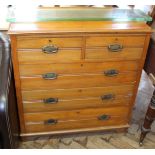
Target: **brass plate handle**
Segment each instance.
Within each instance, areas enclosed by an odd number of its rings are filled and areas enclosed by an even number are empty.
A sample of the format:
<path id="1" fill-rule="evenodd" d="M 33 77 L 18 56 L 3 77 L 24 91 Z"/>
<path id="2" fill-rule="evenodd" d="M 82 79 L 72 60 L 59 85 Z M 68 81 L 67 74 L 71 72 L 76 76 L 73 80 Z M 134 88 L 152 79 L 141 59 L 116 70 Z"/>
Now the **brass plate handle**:
<path id="1" fill-rule="evenodd" d="M 112 70 L 108 70 L 104 71 L 104 75 L 107 76 L 117 76 L 119 73 L 119 71 L 114 69 L 110 69 Z"/>
<path id="2" fill-rule="evenodd" d="M 46 98 L 48 99 L 43 99 L 43 102 L 46 104 L 54 104 L 58 103 L 58 98 Z"/>
<path id="3" fill-rule="evenodd" d="M 123 48 L 123 46 L 119 44 L 112 44 L 108 46 L 108 49 L 112 52 L 118 52 L 122 50 Z"/>
<path id="4" fill-rule="evenodd" d="M 111 100 L 115 98 L 115 95 L 113 94 L 108 94 L 101 96 L 101 99 L 104 100 Z"/>
<path id="5" fill-rule="evenodd" d="M 44 46 L 42 49 L 43 52 L 49 54 L 57 53 L 58 51 L 58 47 L 53 45 L 46 45 L 48 46 Z"/>
<path id="6" fill-rule="evenodd" d="M 104 115 L 99 116 L 98 119 L 99 120 L 109 120 L 110 119 L 110 115 L 102 114 Z"/>
<path id="7" fill-rule="evenodd" d="M 44 123 L 46 125 L 54 125 L 58 123 L 58 120 L 52 119 L 47 119 L 49 120 L 45 120 Z"/>
<path id="8" fill-rule="evenodd" d="M 47 80 L 51 80 L 56 79 L 58 75 L 55 73 L 47 73 L 42 75 L 43 79 Z"/>

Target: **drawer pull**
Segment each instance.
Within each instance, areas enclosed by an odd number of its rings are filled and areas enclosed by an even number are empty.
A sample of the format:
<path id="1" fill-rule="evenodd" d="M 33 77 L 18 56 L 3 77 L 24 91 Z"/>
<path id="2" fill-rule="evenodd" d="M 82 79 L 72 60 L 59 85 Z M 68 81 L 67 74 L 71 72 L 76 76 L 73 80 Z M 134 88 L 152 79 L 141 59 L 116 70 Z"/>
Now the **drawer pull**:
<path id="1" fill-rule="evenodd" d="M 123 46 L 119 44 L 112 44 L 108 46 L 108 49 L 112 52 L 118 52 L 122 50 L 123 48 Z"/>
<path id="2" fill-rule="evenodd" d="M 58 121 L 54 119 L 48 119 L 50 120 L 45 120 L 44 123 L 46 125 L 54 125 L 58 123 Z"/>
<path id="3" fill-rule="evenodd" d="M 118 72 L 120 71 L 113 69 L 105 71 L 104 70 L 104 75 L 107 76 L 116 76 L 120 73 Z"/>
<path id="4" fill-rule="evenodd" d="M 47 73 L 42 75 L 43 79 L 48 80 L 52 80 L 57 78 L 57 74 L 55 73 Z"/>
<path id="5" fill-rule="evenodd" d="M 58 103 L 58 98 L 46 98 L 48 99 L 43 99 L 43 102 L 46 104 L 54 104 Z"/>
<path id="6" fill-rule="evenodd" d="M 53 45 L 46 45 L 48 46 L 44 46 L 42 49 L 43 52 L 49 54 L 57 53 L 58 51 L 58 47 L 57 47 Z"/>
<path id="7" fill-rule="evenodd" d="M 102 114 L 104 115 L 99 116 L 98 119 L 99 120 L 109 120 L 110 118 L 110 116 L 108 115 Z"/>
<path id="8" fill-rule="evenodd" d="M 115 98 L 115 95 L 113 94 L 108 94 L 101 96 L 101 99 L 104 100 L 111 100 Z"/>

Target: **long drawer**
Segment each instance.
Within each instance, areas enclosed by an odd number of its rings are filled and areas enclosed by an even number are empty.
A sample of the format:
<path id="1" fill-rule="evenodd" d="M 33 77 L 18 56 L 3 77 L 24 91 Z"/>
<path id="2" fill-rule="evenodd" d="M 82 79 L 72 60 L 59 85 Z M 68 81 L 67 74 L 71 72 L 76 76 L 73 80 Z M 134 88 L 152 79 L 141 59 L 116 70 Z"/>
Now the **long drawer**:
<path id="1" fill-rule="evenodd" d="M 130 103 L 133 92 L 134 86 L 132 85 L 124 85 L 122 86 L 115 86 L 90 88 L 72 89 L 66 89 L 48 90 L 44 90 L 26 91 L 22 91 L 23 102 L 24 108 L 24 112 L 43 112 L 61 110 L 77 109 L 82 108 L 89 108 L 114 106 L 127 105 Z"/>
<path id="2" fill-rule="evenodd" d="M 112 61 L 116 61 L 117 59 L 117 61 L 124 60 L 122 61 L 133 60 L 140 60 L 142 56 L 143 50 L 143 48 L 123 48 L 119 51 L 112 51 L 107 48 L 88 48 L 86 49 L 85 58 L 87 60 L 95 60 L 110 61 L 108 60 Z"/>
<path id="3" fill-rule="evenodd" d="M 63 111 L 56 112 L 42 113 L 34 113 L 24 114 L 25 119 L 26 131 L 29 132 L 40 132 L 49 131 L 68 130 L 82 128 L 97 127 L 110 126 L 119 125 L 123 125 L 127 123 L 127 118 L 129 110 L 128 107 L 122 107 L 124 106 L 117 108 L 116 107 L 110 108 L 106 108 L 86 109 L 81 110 Z"/>
<path id="4" fill-rule="evenodd" d="M 35 49 L 31 50 L 27 49 L 22 50 L 18 50 L 18 59 L 20 64 L 29 64 L 38 63 L 36 64 L 45 63 L 53 63 L 66 62 L 79 61 L 81 58 L 81 49 L 79 48 L 70 49 L 72 48 L 68 49 L 58 49 L 58 51 L 56 53 L 48 54 L 39 49 Z"/>
<path id="5" fill-rule="evenodd" d="M 110 70 L 103 74 L 81 74 L 73 75 L 58 75 L 54 73 L 46 74 L 42 76 L 38 75 L 38 76 L 25 77 L 21 77 L 21 89 L 24 90 L 31 90 L 52 89 L 58 89 L 77 88 L 98 87 L 114 85 L 119 84 L 131 83 L 135 83 L 137 75 L 137 72 L 124 72 L 120 73 L 115 70 Z M 106 74 L 110 74 L 110 76 L 104 75 Z M 111 75 L 112 72 L 112 77 Z"/>
<path id="6" fill-rule="evenodd" d="M 51 35 L 51 37 L 44 35 L 36 37 L 30 36 L 32 37 L 21 36 L 17 37 L 17 48 L 20 49 L 26 49 L 24 48 L 28 49 L 35 48 L 41 49 L 46 46 L 51 45 L 55 46 L 59 48 L 70 47 L 68 48 L 73 47 L 81 47 L 82 45 L 82 38 L 78 37 L 52 37 Z"/>
<path id="7" fill-rule="evenodd" d="M 135 35 L 129 36 L 131 35 L 125 36 L 120 36 L 114 35 L 116 36 L 110 36 L 100 37 L 96 36 L 95 38 L 95 36 L 91 36 L 86 38 L 86 47 L 91 47 L 104 46 L 108 47 L 109 45 L 118 44 L 123 46 L 124 47 L 143 47 L 144 45 L 145 40 L 145 36 L 135 36 L 137 35 L 133 36 Z"/>
<path id="8" fill-rule="evenodd" d="M 24 91 L 20 92 L 22 93 L 22 97 L 23 101 L 36 101 L 41 100 L 41 101 L 45 99 L 52 98 L 57 98 L 60 100 L 70 100 L 80 98 L 98 97 L 109 94 L 112 94 L 116 96 L 131 96 L 134 89 L 134 85 L 122 85 L 122 84 L 120 85 L 104 87 L 96 87 L 82 88 L 64 89 L 56 89 L 42 90 Z"/>
<path id="9" fill-rule="evenodd" d="M 125 96 L 119 95 L 107 94 L 99 97 L 91 98 L 76 99 L 68 100 L 63 100 L 55 98 L 50 98 L 42 100 L 30 101 L 23 101 L 24 111 L 25 113 L 42 112 L 60 111 L 65 110 L 81 109 L 92 108 L 100 108 L 107 107 L 120 106 L 129 105 L 131 102 L 131 96 Z"/>
<path id="10" fill-rule="evenodd" d="M 31 65 L 33 64 L 25 64 L 27 65 L 22 64 L 19 66 L 20 74 L 21 76 L 25 76 L 40 75 L 51 72 L 54 72 L 58 74 L 68 74 L 85 73 L 102 73 L 106 70 L 115 69 L 119 71 L 137 71 L 139 68 L 139 62 L 137 61 L 125 61 L 119 62 L 115 61 L 117 62 L 104 62 L 100 63 L 96 62 L 92 63 L 57 63 L 39 64 Z"/>

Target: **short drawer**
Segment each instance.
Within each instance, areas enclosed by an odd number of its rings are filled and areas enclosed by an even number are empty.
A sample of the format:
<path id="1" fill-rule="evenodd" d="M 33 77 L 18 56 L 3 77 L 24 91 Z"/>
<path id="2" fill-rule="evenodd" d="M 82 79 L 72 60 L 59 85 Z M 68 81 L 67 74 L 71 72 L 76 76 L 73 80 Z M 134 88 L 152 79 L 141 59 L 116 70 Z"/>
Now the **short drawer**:
<path id="1" fill-rule="evenodd" d="M 75 49 L 57 49 L 59 50 L 55 53 L 49 53 L 51 54 L 46 53 L 41 50 L 37 49 L 31 50 L 26 49 L 24 50 L 18 50 L 18 59 L 20 64 L 34 64 L 47 63 L 51 63 L 51 62 L 53 63 L 66 62 L 79 61 L 81 58 L 81 49 L 77 49 L 77 48 Z"/>
<path id="2" fill-rule="evenodd" d="M 143 47 L 144 45 L 145 40 L 145 36 L 133 36 L 127 35 L 125 36 L 113 36 L 97 37 L 92 37 L 94 36 L 87 37 L 86 42 L 86 47 L 93 47 L 100 46 L 104 46 L 108 47 L 108 46 L 116 44 L 120 45 L 124 47 Z"/>
<path id="3" fill-rule="evenodd" d="M 109 61 L 119 61 L 124 60 L 122 61 L 129 60 L 140 60 L 142 58 L 143 48 L 123 48 L 119 51 L 112 51 L 107 48 L 103 48 L 105 47 L 101 48 L 88 48 L 86 49 L 85 58 L 87 60 L 92 60 Z"/>
<path id="4" fill-rule="evenodd" d="M 70 74 L 93 73 L 103 73 L 104 70 L 111 69 L 115 68 L 116 70 L 123 71 L 137 71 L 139 68 L 139 62 L 137 61 L 122 61 L 121 63 L 116 61 L 117 62 L 91 62 L 85 63 L 87 62 L 81 63 L 62 63 L 56 64 L 58 63 L 39 64 L 23 64 L 19 65 L 20 75 L 23 76 L 41 75 L 50 72 L 55 72 L 58 74 Z"/>
<path id="5" fill-rule="evenodd" d="M 46 74 L 42 76 L 41 76 L 21 77 L 21 89 L 24 90 L 32 90 L 51 89 L 59 89 L 78 88 L 97 87 L 109 86 L 112 85 L 130 83 L 135 83 L 137 75 L 137 72 L 127 72 L 119 73 L 118 71 L 114 70 L 109 70 L 107 71 L 106 71 L 102 74 L 95 74 L 67 75 L 58 75 L 54 73 Z"/>
<path id="6" fill-rule="evenodd" d="M 73 47 L 81 47 L 82 45 L 82 38 L 78 37 L 70 37 L 72 38 L 64 37 L 52 37 L 52 36 L 50 37 L 42 35 L 43 36 L 37 35 L 39 36 L 35 35 L 37 36 L 21 36 L 17 37 L 17 48 L 20 49 L 29 49 L 33 48 L 32 49 L 36 48 L 41 49 L 46 46 L 50 46 L 48 45 L 54 46 L 59 48 L 70 47 L 68 48 Z"/>
<path id="7" fill-rule="evenodd" d="M 128 107 L 122 107 L 124 106 L 117 108 L 116 107 L 112 108 L 105 108 L 87 109 L 79 110 L 65 111 L 61 111 L 46 113 L 30 113 L 24 114 L 25 119 L 26 131 L 29 132 L 37 132 L 65 130 L 79 129 L 83 128 L 96 127 L 110 126 L 119 125 L 123 125 L 127 123 L 127 117 L 129 112 Z"/>

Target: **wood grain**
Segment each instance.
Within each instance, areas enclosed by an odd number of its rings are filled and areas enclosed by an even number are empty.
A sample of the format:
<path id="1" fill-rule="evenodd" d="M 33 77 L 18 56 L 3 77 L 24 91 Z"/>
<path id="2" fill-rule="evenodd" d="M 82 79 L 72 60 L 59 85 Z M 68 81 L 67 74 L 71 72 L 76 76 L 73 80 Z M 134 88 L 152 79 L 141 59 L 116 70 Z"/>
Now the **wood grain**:
<path id="1" fill-rule="evenodd" d="M 100 37 L 96 37 L 90 36 L 86 38 L 86 47 L 99 47 L 97 46 L 101 47 L 99 46 L 105 47 L 106 45 L 106 47 L 112 44 L 119 44 L 126 48 L 127 47 L 143 47 L 145 39 L 145 36 L 136 36 L 132 35 L 132 36 L 129 35 L 125 37 L 126 36 L 119 36 L 119 33 L 118 36 L 114 35 L 116 36 Z"/>
<path id="2" fill-rule="evenodd" d="M 114 69 L 121 71 L 135 71 L 139 70 L 139 61 L 127 61 L 117 62 L 119 61 L 113 62 L 96 62 L 88 63 L 90 62 L 80 63 L 50 63 L 40 64 L 37 60 L 36 64 L 20 64 L 19 67 L 20 72 L 20 76 L 25 76 L 40 75 L 51 72 L 55 72 L 58 74 L 71 74 L 94 73 L 102 73 L 106 70 Z M 30 63 L 30 61 L 27 61 L 27 63 Z"/>
<path id="3" fill-rule="evenodd" d="M 22 91 L 22 95 L 23 101 L 31 101 L 42 100 L 46 98 L 50 98 L 55 97 L 53 98 L 58 98 L 61 100 L 65 100 L 81 98 L 96 97 L 106 94 L 113 94 L 125 96 L 129 96 L 133 95 L 132 93 L 134 89 L 134 85 L 122 85 L 121 84 L 114 86 L 102 87 L 78 88 L 80 89 L 75 88 L 71 89 L 58 89 L 40 90 L 26 91 Z"/>
<path id="4" fill-rule="evenodd" d="M 106 115 L 110 115 L 112 117 L 116 117 L 120 116 L 124 117 L 127 116 L 129 110 L 128 106 L 120 106 L 122 107 L 117 107 L 99 108 L 93 109 L 95 108 L 90 109 L 90 108 L 80 110 L 82 109 L 80 109 L 64 111 L 55 111 L 51 112 L 37 113 L 26 113 L 24 114 L 26 123 L 31 122 L 31 123 L 36 122 L 41 123 L 39 122 L 44 121 L 50 119 L 56 119 L 62 121 L 77 120 L 86 119 L 95 118 L 95 119 L 104 114 Z"/>
<path id="5" fill-rule="evenodd" d="M 85 98 L 65 100 L 58 99 L 58 102 L 53 104 L 47 104 L 42 101 L 44 100 L 32 101 L 23 101 L 24 111 L 26 113 L 40 112 L 38 113 L 46 112 L 59 111 L 66 110 L 81 109 L 94 108 L 98 108 L 118 106 L 117 108 L 119 108 L 119 106 L 124 106 L 124 105 L 128 106 L 130 104 L 131 100 L 131 96 L 129 96 L 115 95 L 114 99 L 109 99 L 102 100 L 100 96 L 95 98 L 91 97 L 89 98 Z"/>
<path id="6" fill-rule="evenodd" d="M 94 87 L 98 87 L 114 85 L 122 83 L 122 84 L 129 83 L 133 84 L 136 80 L 137 74 L 136 72 L 124 72 L 126 73 L 121 73 L 116 76 L 110 77 L 100 74 L 94 74 L 76 75 L 58 75 L 57 79 L 51 80 L 46 80 L 41 77 L 42 76 L 26 77 L 21 77 L 21 86 L 22 90 L 28 90 L 47 89 L 60 89 L 77 88 L 81 88 Z"/>
<path id="7" fill-rule="evenodd" d="M 128 109 L 127 107 L 121 107 L 119 108 L 110 108 L 90 109 L 80 110 L 68 111 L 54 112 L 50 113 L 46 113 L 36 114 L 38 113 L 25 114 L 27 132 L 35 132 L 46 131 L 65 130 L 69 130 L 76 129 L 81 128 L 79 129 L 85 128 L 98 127 L 114 125 L 121 125 L 126 124 L 127 118 L 126 120 L 126 116 Z M 48 119 L 54 119 L 58 120 L 58 123 L 53 125 L 44 125 L 44 121 Z M 107 120 L 98 120 L 98 117 L 104 114 L 109 115 L 110 115 L 110 118 Z"/>
<path id="8" fill-rule="evenodd" d="M 93 48 L 91 49 L 86 49 L 86 54 L 85 52 L 86 57 L 85 55 L 86 60 L 93 60 L 110 61 L 117 61 L 115 60 L 119 61 L 120 59 L 120 61 L 125 60 L 123 61 L 134 60 L 139 60 L 141 58 L 143 50 L 143 48 L 123 48 L 121 51 L 117 52 L 112 52 L 107 49 L 109 48 L 99 48 L 93 49 Z"/>
<path id="9" fill-rule="evenodd" d="M 42 52 L 42 50 L 37 49 L 33 50 L 29 50 L 25 49 L 26 50 L 18 50 L 18 59 L 20 64 L 27 64 L 40 63 L 38 64 L 45 63 L 49 63 L 53 62 L 54 63 L 58 62 L 56 63 L 63 62 L 75 62 L 80 60 L 81 58 L 81 49 L 59 49 L 57 53 L 49 54 Z"/>
<path id="10" fill-rule="evenodd" d="M 122 117 L 114 117 L 109 120 L 105 121 L 101 121 L 96 119 L 83 120 L 77 121 L 61 122 L 53 126 L 41 124 L 26 124 L 26 131 L 27 133 L 31 133 L 31 135 L 43 134 L 47 134 L 48 133 L 49 135 L 54 134 L 58 134 L 65 133 L 63 134 L 69 133 L 89 131 L 94 131 L 96 130 L 101 131 L 109 129 L 114 129 L 115 127 L 117 128 L 127 126 L 126 123 L 127 122 L 126 118 Z"/>
<path id="11" fill-rule="evenodd" d="M 17 43 L 18 41 L 17 48 L 20 49 L 26 49 L 24 48 L 32 49 L 34 48 L 41 49 L 45 46 L 49 45 L 53 45 L 59 47 L 57 48 L 62 48 L 66 47 L 67 48 L 71 48 L 82 47 L 82 38 L 80 37 L 69 37 L 71 38 L 63 37 L 52 37 L 52 34 L 51 37 L 47 37 L 43 35 L 40 37 L 27 37 L 21 36 L 17 37 Z"/>
<path id="12" fill-rule="evenodd" d="M 51 34 L 70 33 L 92 33 L 96 32 L 103 33 L 124 33 L 144 33 L 151 32 L 151 28 L 148 26 L 147 26 L 145 22 L 117 22 L 111 21 L 113 22 L 107 21 L 83 21 L 53 21 L 51 22 L 47 22 L 27 23 L 12 23 L 9 29 L 8 33 L 11 34 L 34 34 L 38 33 L 40 34 L 44 34 L 53 33 Z"/>

